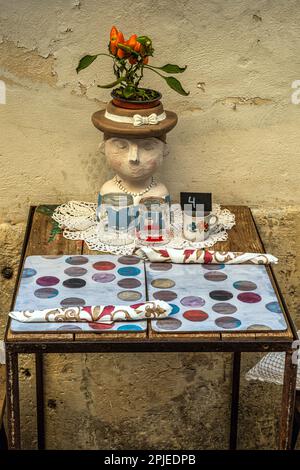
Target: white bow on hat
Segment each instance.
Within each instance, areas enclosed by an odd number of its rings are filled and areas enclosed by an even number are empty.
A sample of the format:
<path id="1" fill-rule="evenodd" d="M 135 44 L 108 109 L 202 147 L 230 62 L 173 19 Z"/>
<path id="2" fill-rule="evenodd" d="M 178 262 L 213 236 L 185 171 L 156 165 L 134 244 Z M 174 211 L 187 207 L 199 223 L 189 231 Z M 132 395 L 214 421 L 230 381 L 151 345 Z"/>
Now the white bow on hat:
<path id="1" fill-rule="evenodd" d="M 133 125 L 137 127 L 139 126 L 146 125 L 151 124 L 149 125 L 154 125 L 158 123 L 159 121 L 157 115 L 158 114 L 153 113 L 148 116 L 142 116 L 138 114 L 135 114 L 133 117 Z"/>

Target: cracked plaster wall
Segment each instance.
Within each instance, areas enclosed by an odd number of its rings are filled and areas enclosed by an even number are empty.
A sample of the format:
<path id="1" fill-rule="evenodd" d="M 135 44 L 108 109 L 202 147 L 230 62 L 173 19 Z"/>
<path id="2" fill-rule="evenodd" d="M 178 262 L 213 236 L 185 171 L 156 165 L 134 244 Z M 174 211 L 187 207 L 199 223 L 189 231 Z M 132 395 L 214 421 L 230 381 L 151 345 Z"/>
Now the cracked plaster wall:
<path id="1" fill-rule="evenodd" d="M 90 115 L 104 106 L 110 94 L 95 85 L 111 81 L 110 62 L 98 61 L 89 69 L 77 76 L 75 70 L 79 58 L 86 53 L 101 52 L 105 47 L 110 26 L 115 23 L 127 35 L 132 32 L 149 34 L 153 38 L 157 64 L 172 62 L 189 66 L 181 78 L 184 86 L 192 92 L 187 98 L 175 94 L 153 75 L 148 74 L 144 83 L 162 90 L 165 107 L 178 111 L 179 123 L 168 139 L 171 151 L 160 174 L 175 197 L 186 188 L 213 192 L 215 201 L 251 205 L 268 250 L 281 258 L 276 270 L 286 300 L 299 327 L 299 254 L 300 205 L 299 198 L 299 142 L 300 107 L 291 103 L 291 83 L 299 78 L 299 46 L 300 2 L 279 0 L 151 1 L 126 2 L 121 0 L 107 2 L 92 0 L 0 0 L 0 79 L 6 83 L 8 102 L 0 107 L 0 268 L 12 267 L 15 275 L 11 280 L 1 279 L 1 331 L 3 331 L 15 279 L 28 204 L 63 202 L 71 198 L 93 200 L 108 172 L 97 149 L 102 136 L 91 124 Z M 227 444 L 231 363 L 229 356 L 174 354 L 158 356 L 153 355 L 107 356 L 52 356 L 46 359 L 47 446 L 51 448 L 140 448 L 225 448 Z M 242 382 L 240 448 L 273 448 L 278 430 L 279 386 Z M 23 358 L 21 371 L 24 444 L 27 449 L 35 446 L 33 397 L 34 371 L 30 358 Z M 250 354 L 242 361 L 245 370 L 255 363 L 257 355 Z M 134 412 L 135 402 L 140 412 Z"/>

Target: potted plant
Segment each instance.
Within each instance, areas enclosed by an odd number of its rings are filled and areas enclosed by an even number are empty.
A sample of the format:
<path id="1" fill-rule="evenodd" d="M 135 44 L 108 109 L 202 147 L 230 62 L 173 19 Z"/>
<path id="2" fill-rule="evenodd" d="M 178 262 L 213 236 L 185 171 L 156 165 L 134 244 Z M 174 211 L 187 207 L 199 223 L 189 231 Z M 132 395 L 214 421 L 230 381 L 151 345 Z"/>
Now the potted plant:
<path id="1" fill-rule="evenodd" d="M 186 96 L 190 93 L 184 90 L 180 82 L 170 74 L 183 73 L 187 67 L 180 67 L 174 64 L 169 64 L 159 67 L 149 64 L 149 58 L 153 56 L 154 51 L 151 39 L 147 36 L 138 36 L 135 34 L 131 35 L 129 39 L 125 41 L 123 33 L 113 26 L 110 33 L 110 40 L 108 46 L 108 53 L 101 53 L 93 55 L 86 55 L 80 59 L 79 63 L 76 69 L 77 73 L 91 65 L 99 56 L 105 56 L 110 57 L 113 61 L 113 71 L 116 78 L 113 82 L 106 85 L 96 85 L 101 88 L 113 88 L 112 94 L 113 102 L 116 106 L 135 109 L 153 107 L 157 105 L 161 97 L 159 92 L 150 88 L 144 88 L 139 85 L 144 76 L 144 72 L 149 70 L 162 77 L 173 90 L 182 95 Z"/>

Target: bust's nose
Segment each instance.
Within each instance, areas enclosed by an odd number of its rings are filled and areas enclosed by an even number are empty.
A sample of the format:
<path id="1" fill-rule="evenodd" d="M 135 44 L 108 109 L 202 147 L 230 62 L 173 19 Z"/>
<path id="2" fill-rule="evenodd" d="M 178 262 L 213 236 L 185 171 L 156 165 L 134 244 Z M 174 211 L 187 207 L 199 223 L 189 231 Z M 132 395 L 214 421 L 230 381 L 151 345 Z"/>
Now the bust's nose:
<path id="1" fill-rule="evenodd" d="M 136 164 L 140 163 L 139 162 L 139 152 L 138 145 L 135 143 L 131 143 L 129 147 L 129 151 L 128 158 L 129 163 Z"/>

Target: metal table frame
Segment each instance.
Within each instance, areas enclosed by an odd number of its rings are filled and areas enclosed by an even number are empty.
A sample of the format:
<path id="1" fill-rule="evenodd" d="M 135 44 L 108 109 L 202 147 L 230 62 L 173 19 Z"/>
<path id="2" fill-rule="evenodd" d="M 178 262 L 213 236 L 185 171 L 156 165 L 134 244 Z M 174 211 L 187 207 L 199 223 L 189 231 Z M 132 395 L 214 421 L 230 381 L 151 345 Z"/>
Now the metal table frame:
<path id="1" fill-rule="evenodd" d="M 150 352 L 154 353 L 167 352 L 233 352 L 231 408 L 231 420 L 229 444 L 229 449 L 236 449 L 238 420 L 241 352 L 272 352 L 279 351 L 286 352 L 284 380 L 282 394 L 281 416 L 279 442 L 279 449 L 290 449 L 291 442 L 296 388 L 297 366 L 293 362 L 293 354 L 295 350 L 293 346 L 293 341 L 298 339 L 296 331 L 287 309 L 272 269 L 271 270 L 274 282 L 285 310 L 287 320 L 293 337 L 283 338 L 266 337 L 254 340 L 248 337 L 223 341 L 205 340 L 183 336 L 179 338 L 124 338 L 102 339 L 98 341 L 36 341 L 33 333 L 31 341 L 13 341 L 9 335 L 9 321 L 7 327 L 5 337 L 6 351 L 7 391 L 8 442 L 11 449 L 21 449 L 19 390 L 19 373 L 18 362 L 19 354 L 35 354 L 36 378 L 37 425 L 38 449 L 45 449 L 45 414 L 43 368 L 43 355 L 54 353 L 125 353 Z M 28 241 L 30 235 L 32 214 L 35 208 L 31 208 L 31 215 L 28 222 L 18 276 L 20 275 Z"/>

